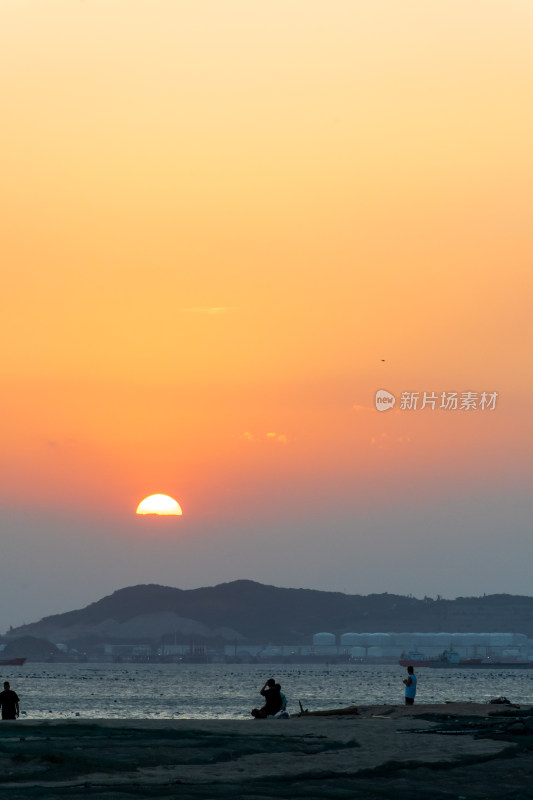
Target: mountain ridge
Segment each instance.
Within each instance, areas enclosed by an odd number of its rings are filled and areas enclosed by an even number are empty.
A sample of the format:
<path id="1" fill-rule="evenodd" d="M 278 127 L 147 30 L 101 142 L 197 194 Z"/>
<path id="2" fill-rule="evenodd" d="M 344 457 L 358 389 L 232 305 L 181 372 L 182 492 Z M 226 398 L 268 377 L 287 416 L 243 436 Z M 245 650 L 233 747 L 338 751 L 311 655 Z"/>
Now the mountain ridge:
<path id="1" fill-rule="evenodd" d="M 104 637 L 107 631 L 131 631 L 135 629 L 134 621 L 141 617 L 147 619 L 146 630 L 150 633 L 150 618 L 154 620 L 153 635 L 161 636 L 166 623 L 169 634 L 231 640 L 307 643 L 314 632 L 329 631 L 338 634 L 349 631 L 366 632 L 475 632 L 507 632 L 524 633 L 533 638 L 533 597 L 501 594 L 451 600 L 411 597 L 386 593 L 362 595 L 298 588 L 282 588 L 243 579 L 207 587 L 186 590 L 155 584 L 143 584 L 122 588 L 80 609 L 48 616 L 39 621 L 12 629 L 5 636 L 9 639 L 29 635 L 47 638 L 57 642 L 87 636 Z"/>

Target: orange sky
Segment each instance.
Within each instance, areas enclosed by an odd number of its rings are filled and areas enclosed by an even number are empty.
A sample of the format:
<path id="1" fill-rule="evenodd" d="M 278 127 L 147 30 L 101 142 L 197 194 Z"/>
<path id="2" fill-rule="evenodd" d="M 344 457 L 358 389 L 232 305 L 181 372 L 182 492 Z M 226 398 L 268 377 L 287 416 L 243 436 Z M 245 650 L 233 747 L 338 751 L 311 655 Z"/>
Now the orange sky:
<path id="1" fill-rule="evenodd" d="M 235 517 L 253 533 L 258 516 L 277 507 L 295 526 L 310 510 L 351 515 L 376 500 L 393 514 L 399 495 L 413 507 L 423 497 L 505 492 L 525 488 L 531 453 L 531 270 L 533 170 L 532 49 L 533 7 L 528 0 L 345 1 L 153 0 L 16 0 L 0 8 L 2 135 L 2 281 L 0 331 L 2 341 L 0 499 L 8 509 L 95 511 L 123 524 L 143 496 L 158 491 L 176 496 L 185 511 L 179 525 L 208 517 L 206 537 Z M 373 397 L 379 387 L 393 391 L 498 391 L 496 412 L 375 412 Z"/>

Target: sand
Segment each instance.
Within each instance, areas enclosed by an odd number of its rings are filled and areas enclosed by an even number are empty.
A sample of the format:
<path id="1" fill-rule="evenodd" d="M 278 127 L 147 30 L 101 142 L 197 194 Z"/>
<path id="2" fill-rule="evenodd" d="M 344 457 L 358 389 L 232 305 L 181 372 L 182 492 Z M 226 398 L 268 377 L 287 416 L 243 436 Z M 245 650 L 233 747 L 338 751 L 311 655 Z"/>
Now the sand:
<path id="1" fill-rule="evenodd" d="M 426 800 L 430 798 L 493 798 L 503 800 L 533 798 L 533 710 L 476 704 L 450 704 L 418 706 L 360 706 L 358 716 L 307 716 L 281 720 L 163 720 L 159 721 L 105 720 L 60 720 L 3 722 L 0 727 L 0 797 L 4 800 L 99 798 L 106 800 L 150 798 L 187 798 L 247 800 L 337 798 L 393 798 L 397 800 Z"/>

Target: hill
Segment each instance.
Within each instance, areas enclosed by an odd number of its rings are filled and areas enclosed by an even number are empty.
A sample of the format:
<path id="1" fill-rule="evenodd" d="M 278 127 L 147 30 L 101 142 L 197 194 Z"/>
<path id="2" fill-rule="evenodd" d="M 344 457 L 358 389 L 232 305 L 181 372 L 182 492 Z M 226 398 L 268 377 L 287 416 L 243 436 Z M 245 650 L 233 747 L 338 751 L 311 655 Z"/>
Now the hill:
<path id="1" fill-rule="evenodd" d="M 12 629 L 6 636 L 7 640 L 24 636 L 45 638 L 53 642 L 71 642 L 89 638 L 93 641 L 156 640 L 167 634 L 177 641 L 189 641 L 191 636 L 207 640 L 308 644 L 314 632 L 327 631 L 338 634 L 345 632 L 507 632 L 524 633 L 533 639 L 533 597 L 498 595 L 450 600 L 425 598 L 419 599 L 386 593 L 364 596 L 304 589 L 283 589 L 246 580 L 239 581 L 190 590 L 154 585 L 142 585 L 124 588 L 82 609 L 47 617 L 38 622 Z"/>

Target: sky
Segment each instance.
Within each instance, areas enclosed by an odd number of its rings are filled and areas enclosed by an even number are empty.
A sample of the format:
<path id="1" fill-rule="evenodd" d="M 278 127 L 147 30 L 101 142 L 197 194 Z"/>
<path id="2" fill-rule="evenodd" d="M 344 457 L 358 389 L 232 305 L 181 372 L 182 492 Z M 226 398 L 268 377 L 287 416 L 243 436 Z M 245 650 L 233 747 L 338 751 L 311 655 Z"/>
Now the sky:
<path id="1" fill-rule="evenodd" d="M 244 578 L 275 585 L 365 594 L 375 592 L 452 597 L 500 592 L 531 594 L 532 321 L 533 167 L 533 5 L 527 0 L 154 0 L 4 0 L 0 5 L 1 196 L 0 391 L 0 630 L 85 605 L 127 585 L 155 583 L 188 589 Z M 184 509 L 182 517 L 135 516 L 137 503 L 154 492 L 172 495 Z M 377 410 L 376 391 L 391 392 L 396 404 Z"/>

